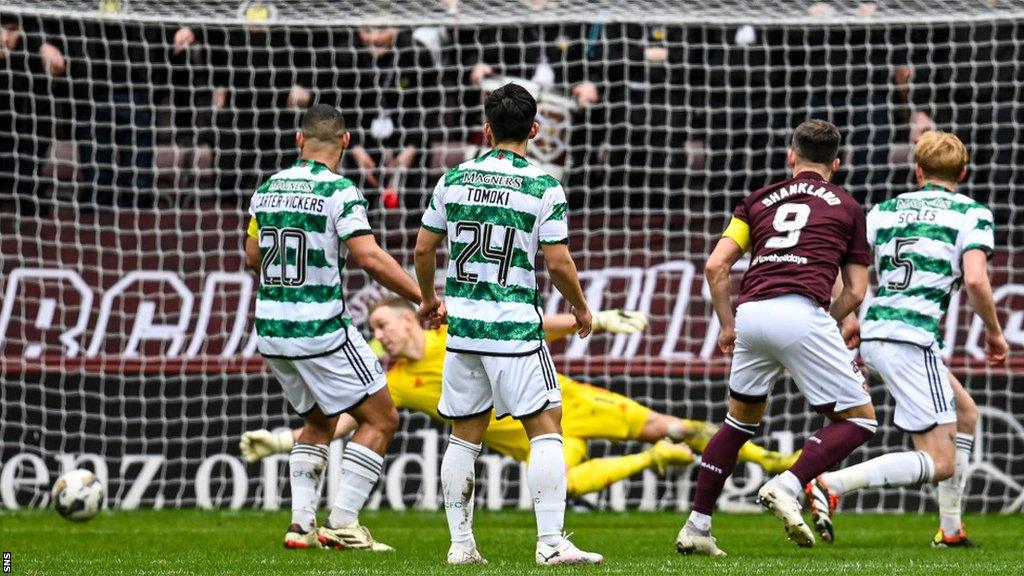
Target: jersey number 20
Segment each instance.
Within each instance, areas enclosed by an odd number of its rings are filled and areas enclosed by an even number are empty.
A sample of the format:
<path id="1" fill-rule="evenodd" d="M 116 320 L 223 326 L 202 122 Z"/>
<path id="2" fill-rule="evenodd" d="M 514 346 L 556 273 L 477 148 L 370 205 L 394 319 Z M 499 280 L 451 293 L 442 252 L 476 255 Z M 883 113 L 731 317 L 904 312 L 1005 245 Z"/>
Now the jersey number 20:
<path id="1" fill-rule="evenodd" d="M 300 286 L 305 282 L 307 261 L 307 239 L 304 231 L 300 229 L 264 227 L 260 229 L 260 241 L 268 237 L 271 241 L 271 245 L 264 255 L 262 261 L 262 276 L 264 285 Z M 272 276 L 268 268 L 275 263 L 279 265 L 279 273 Z M 288 256 L 289 252 L 294 254 L 293 267 L 289 267 Z"/>
<path id="2" fill-rule="evenodd" d="M 811 207 L 805 204 L 791 203 L 779 206 L 775 213 L 773 224 L 776 231 L 784 234 L 769 238 L 765 244 L 765 248 L 780 249 L 791 248 L 797 244 L 803 227 L 808 223 Z"/>
<path id="3" fill-rule="evenodd" d="M 480 252 L 485 260 L 495 262 L 499 265 L 497 283 L 501 286 L 506 286 L 513 253 L 515 230 L 506 229 L 500 247 L 492 247 L 492 237 L 494 233 L 494 225 L 489 223 L 482 224 L 478 222 L 462 221 L 456 224 L 456 235 L 460 235 L 464 232 L 469 232 L 472 238 L 469 243 L 457 257 L 455 263 L 457 279 L 461 282 L 474 283 L 479 281 L 478 275 L 465 269 L 466 265 L 476 253 Z"/>

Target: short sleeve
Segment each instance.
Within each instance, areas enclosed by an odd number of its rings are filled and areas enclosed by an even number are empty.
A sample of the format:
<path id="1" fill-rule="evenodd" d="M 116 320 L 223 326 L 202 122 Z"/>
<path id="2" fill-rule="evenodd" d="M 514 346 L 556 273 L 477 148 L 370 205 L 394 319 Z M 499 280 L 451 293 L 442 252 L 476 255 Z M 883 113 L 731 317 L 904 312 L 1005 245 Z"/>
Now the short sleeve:
<path id="1" fill-rule="evenodd" d="M 873 246 L 877 237 L 879 210 L 878 205 L 875 205 L 869 212 L 866 218 L 866 239 L 870 247 Z"/>
<path id="2" fill-rule="evenodd" d="M 960 233 L 960 255 L 970 250 L 979 249 L 984 251 L 990 258 L 994 251 L 994 222 L 992 214 L 989 209 L 980 206 L 967 211 L 963 227 Z"/>
<path id="3" fill-rule="evenodd" d="M 542 202 L 538 232 L 540 244 L 555 244 L 568 242 L 567 218 L 567 203 L 565 193 L 560 184 L 546 190 Z"/>
<path id="4" fill-rule="evenodd" d="M 446 211 L 444 203 L 445 180 L 443 176 L 436 185 L 432 193 L 427 207 L 422 217 L 421 223 L 421 227 L 432 232 L 443 235 L 447 234 L 447 220 Z"/>
<path id="5" fill-rule="evenodd" d="M 748 206 L 747 208 L 746 200 L 742 200 L 736 207 L 733 214 L 734 218 L 735 218 L 749 225 Z"/>
<path id="6" fill-rule="evenodd" d="M 867 226 L 865 216 L 863 210 L 858 206 L 851 207 L 852 217 L 852 233 L 848 243 L 847 251 L 842 260 L 842 264 L 859 264 L 867 266 L 871 265 L 871 253 L 866 231 Z"/>
<path id="7" fill-rule="evenodd" d="M 335 227 L 338 237 L 343 241 L 347 240 L 352 237 L 371 233 L 366 213 L 367 203 L 358 189 L 350 183 L 347 187 L 336 193 L 332 199 L 336 204 Z"/>

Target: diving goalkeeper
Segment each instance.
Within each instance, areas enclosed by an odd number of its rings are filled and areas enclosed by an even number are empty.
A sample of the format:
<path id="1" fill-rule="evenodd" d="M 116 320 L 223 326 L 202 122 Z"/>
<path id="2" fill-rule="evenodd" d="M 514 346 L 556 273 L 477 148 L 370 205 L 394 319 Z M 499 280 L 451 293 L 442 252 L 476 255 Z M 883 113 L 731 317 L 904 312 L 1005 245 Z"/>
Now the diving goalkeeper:
<path id="1" fill-rule="evenodd" d="M 602 490 L 614 483 L 651 467 L 662 474 L 668 466 L 689 464 L 695 460 L 691 450 L 701 452 L 718 427 L 704 422 L 682 419 L 656 412 L 624 396 L 558 375 L 563 397 L 563 434 L 569 495 L 575 497 Z M 412 305 L 400 297 L 389 297 L 377 302 L 372 308 L 370 322 L 374 335 L 394 362 L 387 373 L 388 386 L 396 407 L 424 413 L 436 421 L 445 421 L 437 412 L 447 331 L 445 326 L 432 331 L 421 327 Z M 522 424 L 510 418 L 495 421 L 493 417 L 483 440 L 491 449 L 520 461 L 527 461 L 530 445 Z M 295 430 L 274 434 L 266 429 L 244 433 L 240 446 L 244 459 L 254 462 L 272 454 L 287 453 L 294 442 Z M 595 314 L 594 329 L 630 334 L 644 329 L 648 319 L 640 313 L 612 310 Z M 799 454 L 785 456 L 748 442 L 741 449 L 739 460 L 756 463 L 773 475 L 788 469 Z M 590 438 L 617 441 L 634 440 L 655 444 L 643 452 L 621 456 L 587 459 L 587 442 Z M 544 317 L 544 329 L 549 340 L 557 340 L 574 333 L 575 320 L 571 314 L 557 314 Z M 356 428 L 355 420 L 342 413 L 334 438 L 344 438 Z"/>

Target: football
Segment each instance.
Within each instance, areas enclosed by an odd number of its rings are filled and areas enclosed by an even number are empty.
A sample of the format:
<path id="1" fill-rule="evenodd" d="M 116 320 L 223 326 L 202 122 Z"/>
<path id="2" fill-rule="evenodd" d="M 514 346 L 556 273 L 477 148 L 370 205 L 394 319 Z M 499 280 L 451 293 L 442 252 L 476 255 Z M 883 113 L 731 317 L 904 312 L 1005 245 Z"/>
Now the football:
<path id="1" fill-rule="evenodd" d="M 52 490 L 54 507 L 61 516 L 71 521 L 85 521 L 94 517 L 102 507 L 105 494 L 102 484 L 93 472 L 85 469 L 77 469 L 68 472 L 59 477 Z"/>

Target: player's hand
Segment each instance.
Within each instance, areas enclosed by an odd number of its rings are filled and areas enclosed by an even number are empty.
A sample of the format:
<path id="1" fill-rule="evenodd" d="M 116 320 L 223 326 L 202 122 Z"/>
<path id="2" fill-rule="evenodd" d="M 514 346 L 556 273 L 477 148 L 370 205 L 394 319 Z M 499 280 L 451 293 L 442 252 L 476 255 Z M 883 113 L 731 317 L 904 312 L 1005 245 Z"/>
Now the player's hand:
<path id="1" fill-rule="evenodd" d="M 196 38 L 194 33 L 190 27 L 182 27 L 176 31 L 173 41 L 173 54 L 178 55 L 189 48 L 195 42 Z"/>
<path id="2" fill-rule="evenodd" d="M 362 146 L 356 146 L 350 149 L 351 154 L 367 183 L 373 187 L 378 187 L 379 183 L 373 171 L 378 167 L 376 163 L 373 159 Z"/>
<path id="3" fill-rule="evenodd" d="M 585 338 L 590 335 L 593 330 L 593 316 L 589 309 L 578 310 L 574 307 L 570 307 L 570 311 L 576 320 L 577 333 L 580 338 Z"/>
<path id="4" fill-rule="evenodd" d="M 481 82 L 483 78 L 492 74 L 493 70 L 491 66 L 487 64 L 480 63 L 473 67 L 470 76 L 470 81 L 472 85 L 477 85 Z"/>
<path id="5" fill-rule="evenodd" d="M 722 327 L 718 339 L 719 346 L 721 351 L 726 354 L 732 354 L 735 347 L 736 333 L 734 327 Z"/>
<path id="6" fill-rule="evenodd" d="M 64 74 L 66 70 L 66 62 L 64 57 L 59 48 L 49 43 L 44 43 L 39 48 L 39 54 L 43 64 L 44 69 L 47 75 L 54 76 L 60 76 Z"/>
<path id="7" fill-rule="evenodd" d="M 633 311 L 626 311 L 618 309 L 599 311 L 594 314 L 592 327 L 595 332 L 603 331 L 612 333 L 629 334 L 640 332 L 645 329 L 649 321 L 646 315 L 642 313 Z"/>
<path id="8" fill-rule="evenodd" d="M 849 350 L 854 350 L 858 348 L 860 343 L 860 324 L 856 314 L 849 314 L 840 324 L 840 328 L 843 340 Z"/>
<path id="9" fill-rule="evenodd" d="M 1008 344 L 1002 332 L 994 333 L 986 330 L 985 335 L 986 357 L 988 362 L 993 365 L 1001 364 L 1005 361 L 1008 351 Z"/>
<path id="10" fill-rule="evenodd" d="M 435 297 L 424 298 L 422 303 L 419 308 L 417 314 L 420 320 L 426 324 L 430 329 L 437 329 L 446 321 L 447 313 L 446 308 L 443 301 Z"/>
<path id="11" fill-rule="evenodd" d="M 412 166 L 417 154 L 417 149 L 412 146 L 407 146 L 391 160 L 390 165 L 391 168 L 397 168 L 399 167 L 408 169 Z"/>

